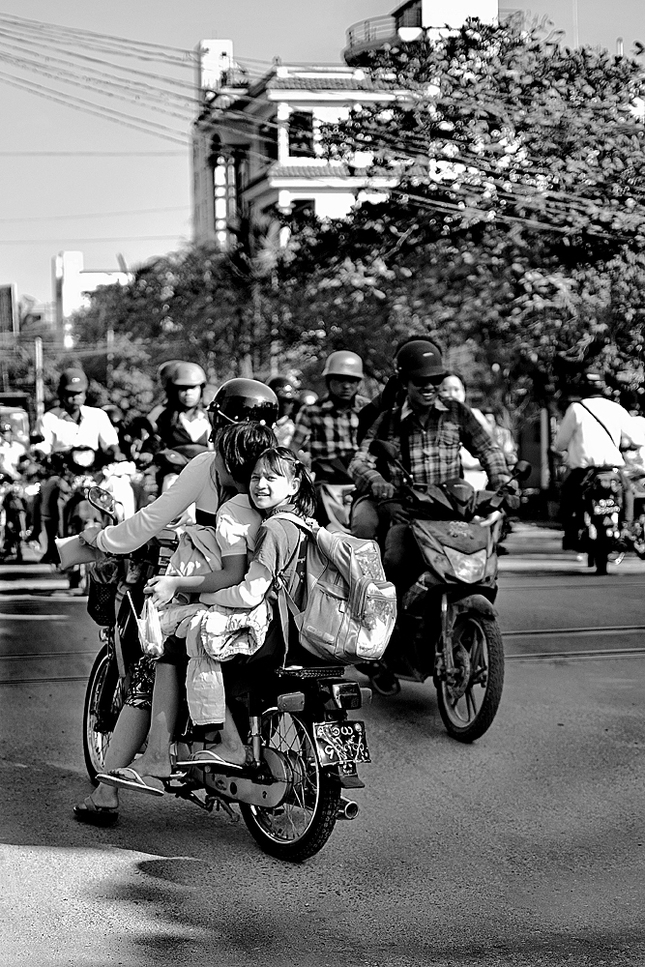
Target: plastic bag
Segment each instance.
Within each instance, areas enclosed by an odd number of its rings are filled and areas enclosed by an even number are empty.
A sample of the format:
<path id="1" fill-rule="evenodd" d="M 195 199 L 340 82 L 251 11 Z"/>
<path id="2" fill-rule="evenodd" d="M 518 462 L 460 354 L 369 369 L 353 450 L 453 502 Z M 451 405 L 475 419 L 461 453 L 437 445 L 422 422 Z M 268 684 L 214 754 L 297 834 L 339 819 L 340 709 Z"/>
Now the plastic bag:
<path id="1" fill-rule="evenodd" d="M 162 632 L 159 614 L 158 610 L 151 597 L 146 596 L 140 617 L 136 615 L 136 611 L 129 592 L 128 596 L 136 619 L 139 639 L 143 653 L 151 658 L 160 658 L 164 651 L 164 636 Z"/>

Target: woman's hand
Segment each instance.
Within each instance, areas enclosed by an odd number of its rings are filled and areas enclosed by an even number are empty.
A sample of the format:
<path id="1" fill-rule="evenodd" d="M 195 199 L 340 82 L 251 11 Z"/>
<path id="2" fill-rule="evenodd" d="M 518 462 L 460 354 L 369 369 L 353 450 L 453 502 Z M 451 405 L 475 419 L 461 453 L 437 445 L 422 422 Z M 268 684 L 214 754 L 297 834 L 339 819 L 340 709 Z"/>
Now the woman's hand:
<path id="1" fill-rule="evenodd" d="M 99 533 L 103 530 L 103 525 L 96 523 L 91 523 L 79 535 L 81 540 L 85 543 L 96 548 L 96 539 Z"/>
<path id="2" fill-rule="evenodd" d="M 178 586 L 178 579 L 174 577 L 160 576 L 151 578 L 144 588 L 144 592 L 150 595 L 154 604 L 158 607 L 160 607 L 170 602 L 176 593 Z"/>

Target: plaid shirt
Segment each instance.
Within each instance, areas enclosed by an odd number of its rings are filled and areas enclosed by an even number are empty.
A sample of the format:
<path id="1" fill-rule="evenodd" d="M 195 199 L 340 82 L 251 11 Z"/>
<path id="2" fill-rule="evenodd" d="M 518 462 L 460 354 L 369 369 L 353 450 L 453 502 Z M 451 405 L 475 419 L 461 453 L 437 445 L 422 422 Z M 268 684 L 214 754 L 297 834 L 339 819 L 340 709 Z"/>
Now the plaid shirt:
<path id="1" fill-rule="evenodd" d="M 431 409 L 425 427 L 419 421 L 406 399 L 402 406 L 386 411 L 379 416 L 367 433 L 348 470 L 363 493 L 370 492 L 373 484 L 385 480 L 377 468 L 377 459 L 368 451 L 372 439 L 381 439 L 395 445 L 399 459 L 412 474 L 416 486 L 436 485 L 461 476 L 460 445 L 464 445 L 469 451 L 478 457 L 489 478 L 489 485 L 496 488 L 509 473 L 502 452 L 468 407 L 454 400 L 443 401 L 437 397 Z M 389 481 L 398 488 L 403 482 L 400 470 L 393 465 L 389 473 Z"/>
<path id="2" fill-rule="evenodd" d="M 358 413 L 367 401 L 362 397 L 356 396 L 348 407 L 338 407 L 330 397 L 326 396 L 320 402 L 303 407 L 297 414 L 295 429 L 290 445 L 291 449 L 295 452 L 302 450 L 309 453 L 312 461 L 321 460 L 330 460 L 338 457 L 348 462 L 357 451 Z"/>

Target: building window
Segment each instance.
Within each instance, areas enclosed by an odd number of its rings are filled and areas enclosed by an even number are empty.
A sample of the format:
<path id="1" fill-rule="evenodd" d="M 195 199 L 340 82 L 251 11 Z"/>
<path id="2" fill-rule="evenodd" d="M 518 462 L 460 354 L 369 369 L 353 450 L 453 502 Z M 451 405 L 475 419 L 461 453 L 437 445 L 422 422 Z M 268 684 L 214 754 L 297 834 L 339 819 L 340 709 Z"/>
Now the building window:
<path id="1" fill-rule="evenodd" d="M 422 5 L 421 0 L 412 0 L 412 2 L 401 8 L 396 12 L 395 17 L 396 28 L 418 28 L 422 27 Z"/>
<path id="2" fill-rule="evenodd" d="M 309 111 L 295 111 L 291 113 L 289 120 L 289 155 L 293 157 L 310 157 L 314 156 L 314 143 L 313 114 Z"/>
<path id="3" fill-rule="evenodd" d="M 272 162 L 278 160 L 278 143 L 277 122 L 275 116 L 259 127 L 260 151 L 263 157 L 262 160 L 266 162 Z"/>
<path id="4" fill-rule="evenodd" d="M 310 217 L 315 215 L 315 210 L 316 208 L 314 199 L 299 198 L 291 202 L 291 214 L 296 218 L 309 216 Z"/>

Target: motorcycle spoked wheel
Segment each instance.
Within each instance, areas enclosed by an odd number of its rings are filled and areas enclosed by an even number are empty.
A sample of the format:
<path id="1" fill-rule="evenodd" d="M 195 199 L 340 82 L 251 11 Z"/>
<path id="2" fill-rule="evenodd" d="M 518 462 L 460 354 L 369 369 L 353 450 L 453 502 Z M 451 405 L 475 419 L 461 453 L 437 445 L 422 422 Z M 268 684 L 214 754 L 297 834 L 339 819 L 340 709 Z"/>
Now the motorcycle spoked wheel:
<path id="1" fill-rule="evenodd" d="M 472 612 L 458 616 L 453 629 L 453 657 L 457 674 L 457 681 L 454 687 L 443 681 L 436 682 L 439 712 L 448 734 L 460 742 L 469 743 L 479 738 L 488 730 L 496 715 L 501 698 L 504 679 L 504 655 L 502 638 L 497 623 L 493 618 Z"/>
<path id="2" fill-rule="evenodd" d="M 85 764 L 90 780 L 96 785 L 96 775 L 104 770 L 105 755 L 111 739 L 113 728 L 123 704 L 123 684 L 119 676 L 116 663 L 109 653 L 107 644 L 98 653 L 91 670 L 85 696 L 83 715 L 83 747 Z"/>
<path id="3" fill-rule="evenodd" d="M 251 834 L 264 852 L 281 860 L 300 862 L 320 851 L 330 837 L 336 822 L 340 798 L 340 787 L 321 768 L 310 728 L 300 716 L 273 708 L 263 714 L 262 731 L 264 744 L 282 754 L 290 766 L 291 776 L 290 789 L 283 803 L 274 809 L 240 803 L 241 813 Z"/>

